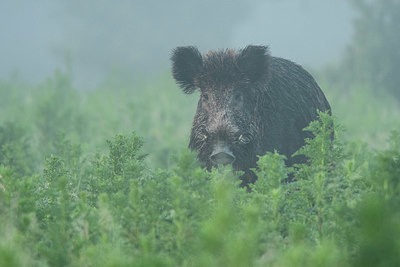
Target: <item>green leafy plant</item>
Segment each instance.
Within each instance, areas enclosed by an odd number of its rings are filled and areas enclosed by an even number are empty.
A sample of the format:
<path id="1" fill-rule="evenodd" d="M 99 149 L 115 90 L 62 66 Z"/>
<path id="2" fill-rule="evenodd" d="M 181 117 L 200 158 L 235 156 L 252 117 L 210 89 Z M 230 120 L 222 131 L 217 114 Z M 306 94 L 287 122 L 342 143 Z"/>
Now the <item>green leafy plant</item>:
<path id="1" fill-rule="evenodd" d="M 182 148 L 186 144 L 184 131 L 178 129 L 190 129 L 191 114 L 190 103 L 171 107 L 168 115 L 161 115 L 170 105 L 170 99 L 178 99 L 179 91 L 162 93 L 163 103 L 160 107 L 154 102 L 150 111 L 143 103 L 150 103 L 160 91 L 148 86 L 148 92 L 118 88 L 113 91 L 104 89 L 94 92 L 77 92 L 72 88 L 69 76 L 58 73 L 47 83 L 25 90 L 28 85 L 0 83 L 0 101 L 3 105 L 8 99 L 23 107 L 18 115 L 12 106 L 1 106 L 0 133 L 0 265 L 9 266 L 369 266 L 399 266 L 400 186 L 400 141 L 398 132 L 393 132 L 387 146 L 373 149 L 366 143 L 359 140 L 348 142 L 334 119 L 326 113 L 319 113 L 319 118 L 306 128 L 314 136 L 296 153 L 306 156 L 309 162 L 289 168 L 285 166 L 285 157 L 275 152 L 260 156 L 254 172 L 259 179 L 247 190 L 239 187 L 241 173 L 236 173 L 228 166 L 208 171 L 202 168 L 194 153 Z M 143 138 L 134 133 L 111 135 L 111 132 L 127 132 L 136 126 Z M 13 92 L 7 95 L 6 88 L 13 88 Z M 387 123 L 396 127 L 394 120 Z"/>

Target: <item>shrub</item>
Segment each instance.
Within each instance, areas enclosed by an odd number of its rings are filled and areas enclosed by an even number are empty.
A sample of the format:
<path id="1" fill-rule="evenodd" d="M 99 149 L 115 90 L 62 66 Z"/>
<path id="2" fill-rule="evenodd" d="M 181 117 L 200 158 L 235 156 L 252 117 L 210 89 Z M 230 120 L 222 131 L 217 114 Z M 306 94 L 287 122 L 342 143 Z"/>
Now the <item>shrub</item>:
<path id="1" fill-rule="evenodd" d="M 184 150 L 171 160 L 174 164 L 168 169 L 151 169 L 144 161 L 146 155 L 141 152 L 143 140 L 135 134 L 126 135 L 118 134 L 106 142 L 107 151 L 93 155 L 86 153 L 80 144 L 76 144 L 62 134 L 55 135 L 50 145 L 54 153 L 46 157 L 42 173 L 36 173 L 33 167 L 25 169 L 24 145 L 23 131 L 11 127 L 1 128 L 8 141 L 2 144 L 14 144 L 14 148 L 1 155 L 3 160 L 0 170 L 0 264 L 12 266 L 83 266 L 284 266 L 288 265 L 307 266 L 363 266 L 368 265 L 399 266 L 400 214 L 399 181 L 400 135 L 394 131 L 388 150 L 374 151 L 361 144 L 343 144 L 334 119 L 326 113 L 319 113 L 319 120 L 311 123 L 306 129 L 314 135 L 297 153 L 307 156 L 309 163 L 286 168 L 284 158 L 276 152 L 260 156 L 255 172 L 259 179 L 251 186 L 251 194 L 239 186 L 241 173 L 234 173 L 229 165 L 208 172 L 201 167 L 192 152 Z M 293 182 L 285 183 L 288 173 L 294 174 Z M 21 134 L 10 135 L 14 131 Z"/>

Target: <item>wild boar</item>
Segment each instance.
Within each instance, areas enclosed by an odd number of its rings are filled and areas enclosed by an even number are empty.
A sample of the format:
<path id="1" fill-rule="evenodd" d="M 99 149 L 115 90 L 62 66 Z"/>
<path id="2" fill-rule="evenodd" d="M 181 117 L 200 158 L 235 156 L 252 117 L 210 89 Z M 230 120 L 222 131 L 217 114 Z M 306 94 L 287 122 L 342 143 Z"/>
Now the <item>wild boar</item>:
<path id="1" fill-rule="evenodd" d="M 189 148 L 198 152 L 198 159 L 209 169 L 220 164 L 232 164 L 234 170 L 240 170 L 244 172 L 241 178 L 243 186 L 255 181 L 256 177 L 250 169 L 256 167 L 257 156 L 276 150 L 287 157 L 286 163 L 289 167 L 295 163 L 303 163 L 306 159 L 301 156 L 292 156 L 305 142 L 305 137 L 312 137 L 310 133 L 303 130 L 310 122 L 317 119 L 317 110 L 330 112 L 330 106 L 322 91 L 312 76 L 299 65 L 288 60 L 271 56 L 267 46 L 256 46 L 250 45 L 239 51 L 230 49 L 210 51 L 202 55 L 194 46 L 178 47 L 174 50 L 171 57 L 173 77 L 186 94 L 190 94 L 197 90 L 201 92 L 191 131 Z"/>

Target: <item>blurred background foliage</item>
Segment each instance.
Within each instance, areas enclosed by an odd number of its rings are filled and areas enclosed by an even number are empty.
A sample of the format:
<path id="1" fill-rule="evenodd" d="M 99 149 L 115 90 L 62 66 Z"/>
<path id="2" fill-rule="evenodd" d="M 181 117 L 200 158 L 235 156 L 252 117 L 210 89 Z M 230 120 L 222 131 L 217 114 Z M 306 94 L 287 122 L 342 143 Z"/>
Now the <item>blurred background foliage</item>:
<path id="1" fill-rule="evenodd" d="M 66 2 L 61 6 L 43 1 L 57 10 L 52 16 L 60 16 L 73 34 L 60 36 L 59 42 L 69 44 L 68 52 L 56 49 L 64 65 L 40 81 L 32 81 L 17 71 L 0 79 L 0 266 L 51 266 L 60 265 L 83 266 L 206 266 L 274 266 L 398 266 L 400 245 L 399 158 L 400 103 L 398 66 L 399 62 L 399 26 L 400 2 L 395 0 L 350 0 L 355 15 L 353 36 L 341 54 L 323 66 L 305 66 L 313 75 L 328 98 L 337 122 L 344 128 L 333 145 L 323 134 L 301 151 L 311 157 L 311 165 L 300 166 L 297 173 L 298 183 L 280 184 L 288 172 L 280 155 L 271 153 L 259 160 L 258 181 L 249 194 L 237 187 L 236 178 L 229 169 L 215 170 L 210 174 L 199 168 L 194 155 L 186 150 L 192 120 L 196 109 L 198 94 L 184 95 L 172 79 L 168 65 L 169 52 L 174 46 L 194 43 L 204 50 L 227 46 L 235 28 L 241 26 L 254 8 L 240 1 L 233 1 L 234 9 L 219 2 L 172 1 L 169 15 L 192 22 L 190 31 L 175 20 L 151 20 L 152 16 L 159 17 L 170 7 L 167 3 L 149 1 L 158 8 L 139 6 L 137 1 L 121 1 L 118 6 L 102 0 L 94 7 L 88 3 Z M 145 23 L 119 27 L 130 15 Z M 315 123 L 308 128 L 318 134 L 323 125 Z M 309 10 L 316 3 L 308 0 L 301 5 Z M 22 0 L 16 4 L 29 9 L 30 4 Z M 325 158 L 329 166 L 319 164 L 319 158 Z M 45 61 L 29 62 L 40 68 Z M 275 52 L 278 48 L 271 46 L 272 55 L 285 56 Z M 12 27 L 2 22 L 1 26 L 10 32 Z M 133 39 L 138 46 L 129 51 Z M 99 29 L 103 19 L 108 28 Z M 35 6 L 31 12 L 44 12 Z M 326 145 L 333 148 L 328 151 L 320 148 Z M 27 38 L 41 39 L 28 33 Z M 148 58 L 149 51 L 154 52 L 154 57 Z M 173 28 L 174 36 L 165 28 Z M 226 16 L 219 16 L 225 7 Z M 322 117 L 322 124 L 331 118 Z M 306 44 L 312 47 L 313 39 Z"/>
<path id="2" fill-rule="evenodd" d="M 354 34 L 352 42 L 345 53 L 341 65 L 340 63 L 335 72 L 343 78 L 337 80 L 343 89 L 348 88 L 348 84 L 359 84 L 368 87 L 377 95 L 387 93 L 398 101 L 400 100 L 400 93 L 399 89 L 400 79 L 398 74 L 398 70 L 400 62 L 400 52 L 397 51 L 400 44 L 400 38 L 398 33 L 400 33 L 400 2 L 396 0 L 373 1 L 355 0 L 350 1 L 358 14 L 357 18 L 354 23 Z"/>
<path id="3" fill-rule="evenodd" d="M 338 63 L 330 65 L 320 72 L 322 83 L 320 87 L 324 88 L 332 105 L 334 114 L 338 116 L 348 131 L 349 137 L 366 141 L 373 147 L 381 146 L 383 140 L 387 139 L 390 129 L 398 129 L 400 121 L 399 119 L 400 93 L 399 87 L 400 83 L 398 72 L 400 61 L 400 54 L 397 48 L 400 44 L 399 34 L 400 30 L 399 16 L 400 12 L 400 2 L 396 0 L 373 1 L 353 0 L 351 2 L 358 14 L 354 24 L 354 34 L 351 42 Z"/>

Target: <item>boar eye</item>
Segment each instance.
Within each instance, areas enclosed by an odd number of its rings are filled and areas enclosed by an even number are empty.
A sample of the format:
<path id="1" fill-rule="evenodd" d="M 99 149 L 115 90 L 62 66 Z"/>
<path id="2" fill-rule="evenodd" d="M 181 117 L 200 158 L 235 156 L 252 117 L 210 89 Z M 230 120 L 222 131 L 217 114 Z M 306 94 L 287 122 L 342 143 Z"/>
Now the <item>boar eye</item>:
<path id="1" fill-rule="evenodd" d="M 200 142 L 206 142 L 204 141 L 208 140 L 209 135 L 207 131 L 204 129 L 200 131 L 198 135 L 198 140 L 202 141 Z"/>
<path id="2" fill-rule="evenodd" d="M 242 134 L 240 134 L 237 139 L 238 143 L 242 144 L 246 144 L 250 142 L 250 139 Z"/>

